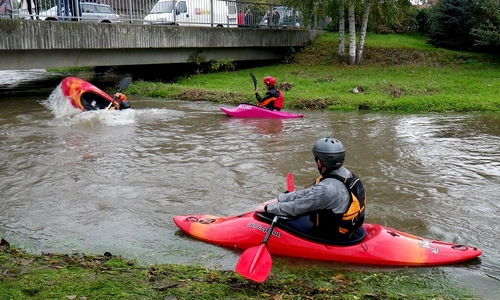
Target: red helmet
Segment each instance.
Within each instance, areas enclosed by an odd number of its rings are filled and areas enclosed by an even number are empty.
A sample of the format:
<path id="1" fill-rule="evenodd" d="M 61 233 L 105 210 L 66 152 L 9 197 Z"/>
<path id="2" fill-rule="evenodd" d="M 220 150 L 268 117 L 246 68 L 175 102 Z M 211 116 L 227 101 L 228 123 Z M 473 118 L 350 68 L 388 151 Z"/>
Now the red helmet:
<path id="1" fill-rule="evenodd" d="M 266 84 L 270 86 L 274 86 L 276 82 L 275 78 L 271 76 L 266 76 L 263 81 Z"/>

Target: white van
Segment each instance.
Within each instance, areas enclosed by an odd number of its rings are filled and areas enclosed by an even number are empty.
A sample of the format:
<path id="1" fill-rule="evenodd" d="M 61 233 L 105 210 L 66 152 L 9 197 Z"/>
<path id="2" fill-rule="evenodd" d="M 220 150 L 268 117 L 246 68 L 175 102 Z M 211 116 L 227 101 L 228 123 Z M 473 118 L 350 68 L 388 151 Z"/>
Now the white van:
<path id="1" fill-rule="evenodd" d="M 236 1 L 212 0 L 159 0 L 154 6 L 148 15 L 144 19 L 143 24 L 174 25 L 197 26 L 230 27 L 237 27 L 237 16 Z"/>

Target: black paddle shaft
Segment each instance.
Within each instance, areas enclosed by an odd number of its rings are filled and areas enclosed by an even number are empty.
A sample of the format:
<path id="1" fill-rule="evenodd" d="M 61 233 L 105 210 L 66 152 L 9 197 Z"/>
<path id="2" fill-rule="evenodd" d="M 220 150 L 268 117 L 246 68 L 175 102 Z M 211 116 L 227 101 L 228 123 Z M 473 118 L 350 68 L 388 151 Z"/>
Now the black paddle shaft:
<path id="1" fill-rule="evenodd" d="M 268 241 L 272 233 L 274 228 L 278 221 L 279 217 L 278 215 L 275 215 L 273 219 L 269 229 L 264 239 L 261 243 L 261 244 L 264 243 L 267 245 L 267 241 Z"/>

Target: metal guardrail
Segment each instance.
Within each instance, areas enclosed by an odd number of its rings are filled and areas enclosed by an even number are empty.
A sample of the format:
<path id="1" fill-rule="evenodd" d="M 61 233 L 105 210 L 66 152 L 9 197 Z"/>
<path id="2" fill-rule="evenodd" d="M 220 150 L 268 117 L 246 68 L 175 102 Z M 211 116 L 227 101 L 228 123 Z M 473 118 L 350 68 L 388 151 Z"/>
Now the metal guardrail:
<path id="1" fill-rule="evenodd" d="M 281 6 L 250 2 L 243 2 L 228 0 L 93 0 L 88 0 L 84 2 L 80 0 L 0 0 L 0 18 L 27 19 L 47 21 L 80 21 L 110 23 L 118 22 L 123 23 L 135 23 L 157 25 L 201 26 L 224 27 L 271 28 L 303 28 L 302 20 L 300 12 Z M 278 12 L 278 16 L 272 12 Z"/>

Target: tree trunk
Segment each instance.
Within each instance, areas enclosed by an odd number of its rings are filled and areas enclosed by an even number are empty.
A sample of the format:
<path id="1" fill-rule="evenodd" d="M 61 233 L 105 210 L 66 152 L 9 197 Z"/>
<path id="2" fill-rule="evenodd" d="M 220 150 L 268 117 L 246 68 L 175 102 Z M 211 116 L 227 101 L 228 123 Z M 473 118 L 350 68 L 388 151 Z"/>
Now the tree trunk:
<path id="1" fill-rule="evenodd" d="M 349 57 L 348 64 L 350 65 L 354 65 L 356 60 L 356 37 L 355 16 L 355 0 L 349 0 L 348 14 L 349 30 Z"/>
<path id="2" fill-rule="evenodd" d="M 369 16 L 371 4 L 372 0 L 366 0 L 364 12 L 363 11 L 362 24 L 360 34 L 360 38 L 358 47 L 357 48 L 356 58 L 356 62 L 357 66 L 362 64 L 363 56 L 363 52 L 366 34 L 367 27 Z"/>
<path id="3" fill-rule="evenodd" d="M 338 61 L 339 63 L 343 63 L 345 59 L 345 26 L 344 9 L 344 5 L 343 1 L 340 1 L 339 6 L 339 22 L 338 27 L 339 25 L 338 32 L 339 39 L 338 50 Z"/>

